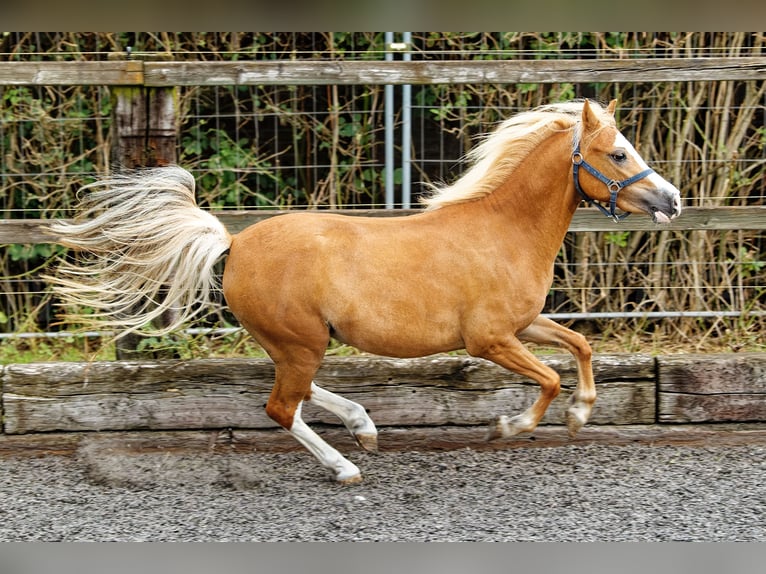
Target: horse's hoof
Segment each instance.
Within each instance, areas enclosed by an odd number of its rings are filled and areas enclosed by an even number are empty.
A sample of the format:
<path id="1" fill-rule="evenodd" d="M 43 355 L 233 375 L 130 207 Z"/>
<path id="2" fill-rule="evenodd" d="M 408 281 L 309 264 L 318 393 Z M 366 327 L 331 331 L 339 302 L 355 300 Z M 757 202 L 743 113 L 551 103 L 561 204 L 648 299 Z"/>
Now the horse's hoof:
<path id="1" fill-rule="evenodd" d="M 583 425 L 578 421 L 571 417 L 567 417 L 567 426 L 568 436 L 570 439 L 574 439 Z"/>
<path id="2" fill-rule="evenodd" d="M 497 417 L 490 422 L 489 427 L 485 436 L 485 441 L 489 442 L 498 439 L 507 437 L 509 432 L 508 425 L 508 416 L 502 415 Z"/>
<path id="3" fill-rule="evenodd" d="M 361 483 L 363 480 L 361 473 L 345 478 L 336 478 L 336 482 L 341 485 L 351 485 Z"/>
<path id="4" fill-rule="evenodd" d="M 356 440 L 360 447 L 369 452 L 378 452 L 378 443 L 377 434 L 356 434 L 355 436 Z"/>
<path id="5" fill-rule="evenodd" d="M 579 409 L 572 407 L 566 412 L 566 420 L 569 438 L 574 438 L 587 421 L 582 412 L 579 412 Z"/>

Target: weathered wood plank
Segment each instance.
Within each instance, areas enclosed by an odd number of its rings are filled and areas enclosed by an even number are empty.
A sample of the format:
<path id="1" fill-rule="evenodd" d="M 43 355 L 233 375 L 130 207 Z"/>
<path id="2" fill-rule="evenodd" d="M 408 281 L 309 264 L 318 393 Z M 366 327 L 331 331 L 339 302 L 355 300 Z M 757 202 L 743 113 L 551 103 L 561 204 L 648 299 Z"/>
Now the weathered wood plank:
<path id="1" fill-rule="evenodd" d="M 660 377 L 660 392 L 679 392 L 705 394 L 740 393 L 766 393 L 766 353 L 732 353 L 730 354 L 702 354 L 661 356 L 657 359 Z"/>
<path id="2" fill-rule="evenodd" d="M 594 208 L 578 208 L 569 228 L 569 232 L 590 231 L 650 231 L 673 230 L 683 231 L 690 230 L 766 230 L 766 206 L 757 206 L 725 207 L 685 207 L 680 217 L 666 224 L 656 224 L 652 222 L 651 218 L 643 215 L 633 215 L 622 221 L 616 222 L 606 217 Z"/>
<path id="3" fill-rule="evenodd" d="M 204 360 L 200 362 L 167 361 L 34 364 L 8 366 L 4 376 L 3 405 L 5 416 L 5 433 L 63 430 L 146 429 L 225 427 L 229 426 L 258 428 L 275 426 L 262 412 L 271 384 L 274 368 L 266 361 L 230 361 Z"/>
<path id="4" fill-rule="evenodd" d="M 744 354 L 664 356 L 658 358 L 659 386 L 659 422 L 683 423 L 688 422 L 757 421 L 766 420 L 766 355 L 759 353 L 742 353 Z"/>
<path id="5" fill-rule="evenodd" d="M 272 385 L 274 368 L 269 360 L 210 360 L 184 361 L 76 363 L 45 363 L 7 366 L 4 376 L 3 403 L 5 432 L 10 433 L 98 430 L 239 428 L 274 428 L 263 409 Z M 537 395 L 538 385 L 484 361 L 460 356 L 442 356 L 417 360 L 400 360 L 375 357 L 327 358 L 316 378 L 317 383 L 364 405 L 379 426 L 467 424 L 485 424 L 493 415 L 518 412 L 528 407 Z M 654 422 L 654 360 L 642 355 L 598 355 L 593 361 L 600 398 L 591 420 L 595 424 L 640 424 Z M 561 373 L 563 391 L 544 419 L 545 424 L 562 424 L 566 401 L 576 383 L 576 372 L 572 358 L 555 355 L 541 359 Z M 340 424 L 335 417 L 306 404 L 303 415 L 307 422 Z"/>
<path id="6" fill-rule="evenodd" d="M 413 450 L 426 451 L 445 451 L 468 448 L 481 451 L 597 444 L 619 446 L 636 444 L 690 446 L 729 446 L 766 444 L 766 426 L 760 423 L 738 424 L 721 423 L 714 425 L 647 425 L 603 426 L 589 425 L 583 428 L 574 439 L 570 439 L 564 426 L 540 426 L 533 433 L 515 437 L 509 440 L 485 441 L 486 426 L 446 427 L 385 427 L 380 429 L 379 450 L 390 452 Z M 165 457 L 172 453 L 227 454 L 301 451 L 303 447 L 283 430 L 216 430 L 206 431 L 140 431 L 61 433 L 40 433 L 21 435 L 0 435 L 0 456 L 73 456 L 86 449 L 91 455 L 102 451 L 106 454 L 157 454 Z M 345 428 L 314 426 L 319 434 L 343 453 L 356 452 L 360 450 Z"/>
<path id="7" fill-rule="evenodd" d="M 741 57 L 735 58 L 605 59 L 591 60 L 497 60 L 447 61 L 321 61 L 312 60 L 268 61 L 145 63 L 145 81 L 147 85 L 167 86 L 172 85 L 314 85 L 341 84 L 439 84 L 598 82 L 628 82 L 714 80 L 758 80 L 766 78 L 766 57 Z"/>
<path id="8" fill-rule="evenodd" d="M 135 61 L 48 61 L 44 62 L 0 62 L 0 85 L 141 85 L 144 81 L 144 73 L 143 62 Z"/>
<path id="9" fill-rule="evenodd" d="M 727 57 L 650 59 L 524 60 L 385 61 L 381 60 L 349 61 L 309 60 L 210 62 L 148 62 L 149 56 L 128 60 L 116 54 L 107 61 L 0 62 L 0 85 L 134 85 L 157 86 L 208 85 L 269 85 L 388 84 L 546 83 L 567 82 L 621 82 L 729 80 L 763 80 L 766 76 L 766 58 L 756 56 L 731 58 Z"/>
<path id="10" fill-rule="evenodd" d="M 9 435 L 0 433 L 0 457 L 9 456 L 69 456 L 75 453 L 83 437 L 83 433 L 38 433 L 22 435 Z"/>
<path id="11" fill-rule="evenodd" d="M 684 210 L 682 216 L 666 225 L 653 224 L 650 218 L 639 215 L 630 217 L 620 222 L 616 222 L 604 216 L 594 208 L 581 208 L 576 211 L 569 228 L 570 232 L 626 231 L 695 230 L 766 230 L 766 206 L 748 206 L 746 207 L 721 207 L 709 208 L 691 207 Z M 45 230 L 49 220 L 27 219 L 23 220 L 0 220 L 0 244 L 20 243 L 24 244 L 45 243 L 56 243 L 57 237 Z M 268 218 L 294 212 L 274 210 L 233 211 L 214 212 L 232 233 L 236 233 L 251 225 Z M 421 212 L 417 209 L 399 210 L 375 209 L 343 209 L 331 211 L 337 214 L 360 216 L 391 217 L 412 215 Z M 329 211 L 321 209 L 322 214 Z"/>
<path id="12" fill-rule="evenodd" d="M 0 220 L 0 245 L 7 244 L 27 244 L 54 243 L 58 240 L 56 236 L 48 231 L 49 220 L 39 219 L 12 219 L 10 220 Z"/>

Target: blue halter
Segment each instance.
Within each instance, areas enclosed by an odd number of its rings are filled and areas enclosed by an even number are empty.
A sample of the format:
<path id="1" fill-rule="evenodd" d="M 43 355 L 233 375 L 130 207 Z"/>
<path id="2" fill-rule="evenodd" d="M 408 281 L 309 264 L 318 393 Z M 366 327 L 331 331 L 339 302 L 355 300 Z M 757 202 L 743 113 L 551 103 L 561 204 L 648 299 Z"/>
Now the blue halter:
<path id="1" fill-rule="evenodd" d="M 616 206 L 617 196 L 620 190 L 654 173 L 653 169 L 649 168 L 627 179 L 620 181 L 608 178 L 584 160 L 578 142 L 572 154 L 573 172 L 573 177 L 575 188 L 585 201 L 590 205 L 595 205 L 603 214 L 617 222 L 626 218 L 630 213 L 626 212 L 619 215 L 616 212 Z M 579 180 L 579 169 L 581 166 L 589 173 L 606 185 L 610 193 L 610 206 L 609 210 L 593 199 L 588 196 L 581 188 Z"/>

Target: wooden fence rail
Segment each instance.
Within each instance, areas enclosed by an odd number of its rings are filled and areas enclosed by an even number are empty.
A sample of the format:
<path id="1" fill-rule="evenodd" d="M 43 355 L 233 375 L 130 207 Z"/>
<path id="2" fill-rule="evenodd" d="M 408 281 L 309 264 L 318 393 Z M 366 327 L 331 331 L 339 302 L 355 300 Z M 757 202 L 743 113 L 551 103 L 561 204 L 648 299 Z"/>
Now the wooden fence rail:
<path id="1" fill-rule="evenodd" d="M 314 85 L 393 84 L 542 83 L 573 82 L 638 82 L 724 80 L 766 80 L 766 56 L 725 57 L 558 60 L 386 61 L 299 60 L 215 62 L 149 61 L 129 59 L 126 53 L 113 53 L 108 61 L 0 62 L 0 85 L 125 85 L 153 87 L 216 85 Z M 133 54 L 131 58 L 141 58 L 142 54 Z"/>
<path id="2" fill-rule="evenodd" d="M 616 222 L 606 217 L 594 208 L 578 208 L 569 228 L 569 232 L 676 230 L 766 230 L 766 206 L 749 206 L 742 207 L 688 208 L 684 210 L 683 216 L 665 225 L 654 224 L 649 217 L 638 215 Z M 0 220 L 0 244 L 17 244 L 56 243 L 59 238 L 45 230 L 50 220 L 34 219 L 14 219 L 12 220 Z M 289 211 L 262 210 L 258 211 L 233 211 L 213 212 L 233 234 L 239 232 L 248 226 L 268 218 L 288 213 Z M 374 209 L 340 209 L 332 212 L 349 215 L 387 217 L 417 214 L 417 209 L 398 209 L 394 210 Z"/>

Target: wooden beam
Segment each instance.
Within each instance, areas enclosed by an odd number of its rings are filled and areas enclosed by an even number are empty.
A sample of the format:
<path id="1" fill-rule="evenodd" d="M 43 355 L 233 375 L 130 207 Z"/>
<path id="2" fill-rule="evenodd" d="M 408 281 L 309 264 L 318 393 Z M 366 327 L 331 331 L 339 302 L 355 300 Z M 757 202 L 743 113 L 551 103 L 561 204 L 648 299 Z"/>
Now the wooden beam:
<path id="1" fill-rule="evenodd" d="M 228 437 L 232 447 L 248 445 L 247 432 L 260 436 L 276 426 L 262 411 L 273 382 L 273 364 L 267 359 L 201 359 L 186 361 L 115 361 L 84 363 L 11 364 L 0 368 L 4 433 L 11 434 L 88 431 L 209 431 L 210 445 Z M 466 356 L 437 356 L 405 360 L 362 355 L 354 357 L 327 357 L 315 379 L 322 385 L 364 405 L 384 433 L 405 427 L 423 429 L 430 448 L 449 448 L 457 427 L 482 428 L 493 415 L 517 412 L 527 407 L 538 393 L 537 384 L 486 361 Z M 734 423 L 761 424 L 761 441 L 766 433 L 766 353 L 651 356 L 638 354 L 595 354 L 593 364 L 599 398 L 589 424 L 577 438 L 582 439 L 602 425 L 668 425 L 679 432 L 674 441 L 706 441 L 706 436 L 688 437 L 685 424 Z M 561 374 L 562 391 L 543 420 L 545 425 L 561 426 L 565 407 L 577 380 L 576 367 L 570 355 L 546 355 L 540 359 Z M 304 417 L 324 433 L 342 426 L 334 416 L 305 404 Z M 155 442 L 163 435 L 148 435 L 147 440 Z M 54 450 L 58 447 L 48 444 L 41 448 Z"/>
<path id="2" fill-rule="evenodd" d="M 255 429 L 276 428 L 275 423 L 265 415 L 264 408 L 273 384 L 274 364 L 268 359 L 204 359 L 187 361 L 121 361 L 82 363 L 47 363 L 8 365 L 4 368 L 2 402 L 4 432 L 12 435 L 33 432 L 153 429 L 157 430 L 238 428 Z M 405 360 L 363 356 L 342 358 L 327 357 L 315 378 L 318 384 L 364 405 L 380 427 L 409 425 L 422 426 L 486 424 L 494 415 L 519 412 L 529 407 L 539 392 L 538 384 L 483 360 L 464 356 L 442 356 Z M 592 362 L 600 399 L 591 419 L 592 424 L 649 424 L 655 421 L 655 360 L 648 355 L 620 355 L 597 355 Z M 540 359 L 561 374 L 563 390 L 544 418 L 545 424 L 563 424 L 567 401 L 577 382 L 576 365 L 570 355 L 548 355 Z M 303 412 L 306 422 L 339 425 L 338 418 L 307 403 Z"/>
<path id="3" fill-rule="evenodd" d="M 11 364 L 2 368 L 2 405 L 5 433 L 154 430 L 274 429 L 275 425 L 263 411 L 273 382 L 273 364 L 267 359 L 202 359 L 186 361 L 115 361 L 84 363 Z M 538 392 L 537 384 L 486 361 L 466 356 L 438 356 L 405 360 L 369 356 L 327 357 L 316 377 L 317 383 L 364 405 L 380 427 L 444 427 L 485 425 L 494 415 L 518 412 L 529 406 Z M 589 427 L 604 425 L 667 424 L 736 422 L 766 423 L 766 353 L 739 354 L 650 356 L 638 354 L 594 355 L 593 366 L 599 396 Z M 546 355 L 540 359 L 561 375 L 562 391 L 543 420 L 546 425 L 562 425 L 568 400 L 577 381 L 576 365 L 570 355 Z M 341 425 L 335 417 L 308 404 L 303 409 L 307 422 L 329 428 Z"/>
<path id="4" fill-rule="evenodd" d="M 766 355 L 759 353 L 740 353 L 728 355 L 687 355 L 658 357 L 659 379 L 659 401 L 658 406 L 659 422 L 678 423 L 701 422 L 766 421 Z"/>
<path id="5" fill-rule="evenodd" d="M 766 206 L 747 206 L 745 207 L 693 207 L 685 208 L 681 216 L 667 224 L 655 224 L 649 216 L 636 214 L 618 222 L 604 215 L 595 208 L 579 208 L 575 213 L 569 228 L 569 232 L 638 231 L 655 231 L 670 230 L 679 231 L 702 230 L 766 230 Z M 264 219 L 291 212 L 263 210 L 264 211 L 222 211 L 214 213 L 226 226 L 231 232 L 236 233 Z M 333 210 L 333 212 L 346 215 L 383 217 L 407 216 L 422 212 L 418 209 L 400 210 L 373 209 L 363 210 Z"/>
<path id="6" fill-rule="evenodd" d="M 640 82 L 714 80 L 766 80 L 766 57 L 742 57 L 734 58 L 602 59 L 592 60 L 498 60 L 444 61 L 327 61 L 305 60 L 277 61 L 187 62 L 146 63 L 145 80 L 147 85 L 315 85 L 338 84 L 457 84 L 510 83 L 605 82 Z"/>
<path id="7" fill-rule="evenodd" d="M 0 245 L 9 244 L 26 244 L 55 243 L 57 239 L 56 236 L 47 231 L 46 227 L 51 220 L 37 219 L 12 219 L 10 220 L 0 220 Z"/>
<path id="8" fill-rule="evenodd" d="M 744 57 L 610 59 L 506 60 L 397 61 L 365 60 L 361 61 L 311 60 L 208 62 L 160 62 L 140 60 L 120 60 L 121 54 L 116 54 L 103 61 L 0 62 L 0 85 L 143 85 L 147 86 L 256 85 L 397 84 L 448 84 L 594 82 L 629 82 L 753 80 L 766 80 L 766 58 L 756 56 Z"/>
<path id="9" fill-rule="evenodd" d="M 686 208 L 681 217 L 666 225 L 654 224 L 648 216 L 634 215 L 620 222 L 616 222 L 604 216 L 594 208 L 580 208 L 576 212 L 569 229 L 570 232 L 625 231 L 659 231 L 668 229 L 677 231 L 706 230 L 724 231 L 729 230 L 766 230 L 766 206 L 748 206 L 742 207 Z M 0 220 L 0 244 L 22 244 L 55 243 L 58 238 L 45 230 L 49 220 L 34 219 L 12 220 Z M 296 211 L 264 210 L 230 211 L 214 212 L 232 233 L 236 233 L 251 225 L 268 218 Z M 412 215 L 421 211 L 416 209 L 404 210 L 369 209 L 332 210 L 331 213 L 357 216 L 391 217 Z M 327 209 L 322 213 L 330 213 Z"/>
<path id="10" fill-rule="evenodd" d="M 150 88 L 139 86 L 114 86 L 111 91 L 112 101 L 112 147 L 110 151 L 113 164 L 128 169 L 173 165 L 177 163 L 177 132 L 178 100 L 175 88 Z"/>
<path id="11" fill-rule="evenodd" d="M 143 61 L 48 61 L 46 62 L 0 62 L 0 85 L 36 85 L 40 86 L 51 85 L 141 85 L 144 81 L 144 72 Z"/>
<path id="12" fill-rule="evenodd" d="M 480 451 L 507 450 L 523 448 L 545 448 L 578 445 L 586 446 L 594 444 L 620 446 L 643 444 L 653 446 L 725 446 L 766 445 L 766 428 L 762 423 L 742 424 L 719 424 L 605 425 L 586 425 L 574 439 L 570 438 L 565 427 L 554 425 L 540 426 L 533 433 L 491 442 L 484 440 L 487 426 L 407 427 L 384 427 L 379 430 L 379 449 L 384 452 L 411 451 L 445 451 L 469 448 Z M 0 456 L 67 456 L 103 453 L 105 457 L 117 455 L 159 455 L 164 459 L 173 454 L 242 454 L 305 451 L 292 436 L 280 429 L 247 430 L 243 429 L 212 429 L 208 430 L 31 433 L 24 435 L 0 435 Z M 345 428 L 314 426 L 318 434 L 343 453 L 361 449 Z"/>
<path id="13" fill-rule="evenodd" d="M 569 232 L 592 231 L 650 231 L 673 230 L 683 231 L 700 230 L 766 230 L 766 206 L 758 205 L 738 207 L 685 207 L 681 215 L 667 224 L 655 224 L 649 216 L 635 214 L 617 223 L 594 208 L 581 208 L 577 210 L 569 228 Z"/>

